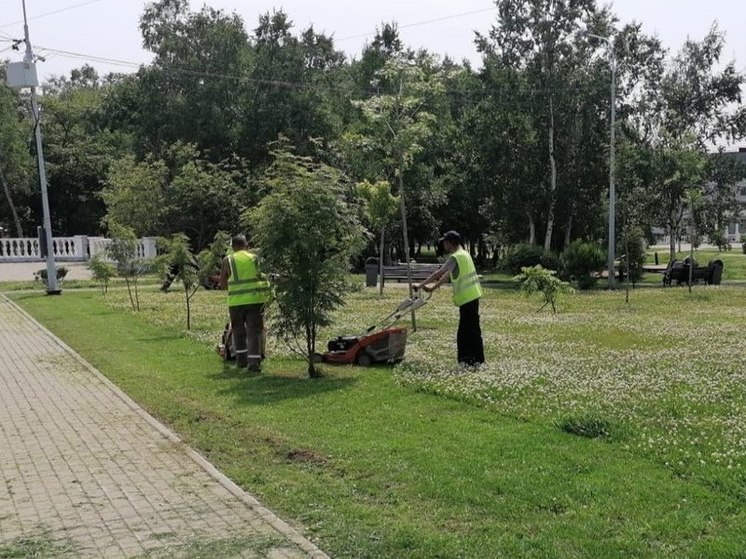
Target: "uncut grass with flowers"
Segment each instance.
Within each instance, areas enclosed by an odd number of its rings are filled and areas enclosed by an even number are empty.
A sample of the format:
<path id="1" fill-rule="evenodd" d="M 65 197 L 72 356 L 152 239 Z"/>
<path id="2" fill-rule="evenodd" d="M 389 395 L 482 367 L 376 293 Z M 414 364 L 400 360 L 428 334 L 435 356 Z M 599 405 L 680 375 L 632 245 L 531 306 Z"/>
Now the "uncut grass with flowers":
<path id="1" fill-rule="evenodd" d="M 697 287 L 691 295 L 685 288 L 635 290 L 626 305 L 623 291 L 564 294 L 557 314 L 538 312 L 540 298 L 527 299 L 510 289 L 487 289 L 480 310 L 488 364 L 478 369 L 463 369 L 455 364 L 455 332 L 459 312 L 451 305 L 449 288 L 442 288 L 417 315 L 418 331 L 410 334 L 405 361 L 391 370 L 400 386 L 488 408 L 498 414 L 546 425 L 546 429 L 560 429 L 597 437 L 663 463 L 678 475 L 696 478 L 734 495 L 744 496 L 746 471 L 746 292 L 745 287 Z M 336 316 L 334 324 L 321 335 L 322 342 L 336 335 L 360 332 L 390 312 L 407 293 L 403 286 L 390 286 L 381 297 L 375 290 L 360 288 Z M 201 292 L 195 299 L 193 322 L 198 326 L 186 335 L 214 347 L 227 319 L 222 293 Z M 149 320 L 170 327 L 183 321 L 183 296 L 177 291 L 166 294 L 145 291 L 141 305 Z M 108 304 L 126 311 L 129 304 L 125 291 L 107 295 Z M 269 339 L 270 356 L 292 358 L 292 354 L 274 339 Z"/>

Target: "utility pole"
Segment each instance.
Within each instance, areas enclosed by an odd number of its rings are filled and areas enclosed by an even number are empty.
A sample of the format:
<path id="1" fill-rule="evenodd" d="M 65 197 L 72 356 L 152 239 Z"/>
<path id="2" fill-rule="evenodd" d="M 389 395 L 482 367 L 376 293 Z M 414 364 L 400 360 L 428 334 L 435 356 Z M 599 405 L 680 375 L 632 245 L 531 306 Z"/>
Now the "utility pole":
<path id="1" fill-rule="evenodd" d="M 593 34 L 584 30 L 580 33 L 585 36 L 595 38 L 605 42 L 608 47 L 609 60 L 611 71 L 610 143 L 609 158 L 609 203 L 608 226 L 608 254 L 607 258 L 608 280 L 608 288 L 612 291 L 615 287 L 614 265 L 615 257 L 615 207 L 616 203 L 615 182 L 615 130 L 616 108 L 616 82 L 617 62 L 613 40 L 611 38 Z"/>
<path id="2" fill-rule="evenodd" d="M 399 167 L 398 171 L 399 187 L 399 193 L 401 204 L 401 210 L 405 258 L 407 269 L 409 292 L 409 297 L 412 298 L 414 294 L 413 285 L 413 279 L 410 252 L 407 223 L 407 211 L 406 206 L 403 175 L 404 173 L 404 154 L 400 150 L 398 161 Z M 404 86 L 403 73 L 400 77 L 400 87 L 396 102 L 400 105 Z M 411 314 L 412 328 L 413 333 L 417 331 L 416 315 L 413 310 Z"/>
<path id="3" fill-rule="evenodd" d="M 58 286 L 52 236 L 50 208 L 48 200 L 47 185 L 41 128 L 41 116 L 36 93 L 36 86 L 31 85 L 31 101 L 33 114 L 39 179 L 41 191 L 43 214 L 43 231 L 46 247 L 47 295 L 56 295 L 62 293 Z M 29 35 L 25 0 L 22 0 L 24 21 L 24 36 L 26 47 L 24 59 L 24 64 L 30 65 L 34 64 L 33 53 Z"/>
<path id="4" fill-rule="evenodd" d="M 610 119 L 610 152 L 609 187 L 610 191 L 609 195 L 608 250 L 608 259 L 609 281 L 608 286 L 611 291 L 615 288 L 614 266 L 615 256 L 615 204 L 616 200 L 615 187 L 615 128 L 616 106 L 616 79 L 617 63 L 613 41 L 610 39 L 606 39 L 608 44 L 611 70 L 611 96 Z"/>

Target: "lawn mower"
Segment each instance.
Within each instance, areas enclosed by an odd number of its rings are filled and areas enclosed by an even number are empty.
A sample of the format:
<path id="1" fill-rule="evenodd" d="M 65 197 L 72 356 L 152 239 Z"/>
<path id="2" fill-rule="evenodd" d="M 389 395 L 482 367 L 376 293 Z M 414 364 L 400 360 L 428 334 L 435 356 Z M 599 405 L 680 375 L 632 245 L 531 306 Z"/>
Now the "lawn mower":
<path id="1" fill-rule="evenodd" d="M 224 361 L 231 361 L 236 359 L 235 344 L 233 338 L 233 331 L 230 322 L 228 322 L 225 327 L 221 338 L 221 342 L 217 345 L 216 350 L 217 352 Z M 261 351 L 262 359 L 265 359 L 266 349 L 266 343 L 267 333 L 266 328 L 262 331 L 261 346 Z"/>
<path id="2" fill-rule="evenodd" d="M 419 293 L 402 301 L 392 313 L 377 323 L 369 327 L 361 335 L 354 335 L 340 336 L 328 342 L 328 351 L 322 354 L 318 353 L 314 355 L 314 361 L 335 364 L 356 364 L 362 366 L 370 366 L 375 363 L 385 362 L 390 363 L 400 362 L 404 357 L 407 338 L 407 327 L 394 327 L 395 323 L 403 316 L 420 308 L 427 303 L 431 295 L 426 297 Z"/>

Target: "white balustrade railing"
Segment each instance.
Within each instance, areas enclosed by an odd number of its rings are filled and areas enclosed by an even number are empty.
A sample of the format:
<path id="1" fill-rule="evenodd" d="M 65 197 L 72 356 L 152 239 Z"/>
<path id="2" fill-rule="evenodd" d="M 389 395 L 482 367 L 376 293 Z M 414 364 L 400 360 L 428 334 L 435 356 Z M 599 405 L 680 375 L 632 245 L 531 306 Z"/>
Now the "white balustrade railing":
<path id="1" fill-rule="evenodd" d="M 108 260 L 111 260 L 106 251 L 112 240 L 98 237 L 74 236 L 72 237 L 55 237 L 52 241 L 52 250 L 56 261 L 64 262 L 85 262 L 98 253 Z M 38 238 L 0 238 L 0 262 L 32 262 L 44 260 Z M 135 253 L 138 258 L 148 259 L 156 257 L 156 239 L 151 237 L 146 237 L 139 240 Z"/>

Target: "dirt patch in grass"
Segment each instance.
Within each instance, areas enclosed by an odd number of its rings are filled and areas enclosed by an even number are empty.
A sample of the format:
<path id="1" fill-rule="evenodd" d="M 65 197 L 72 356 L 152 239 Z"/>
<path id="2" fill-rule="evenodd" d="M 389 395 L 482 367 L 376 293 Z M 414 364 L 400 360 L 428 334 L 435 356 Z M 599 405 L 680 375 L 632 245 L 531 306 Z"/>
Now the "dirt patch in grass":
<path id="1" fill-rule="evenodd" d="M 321 467 L 325 466 L 327 464 L 327 460 L 322 456 L 312 450 L 300 448 L 298 449 L 294 449 L 287 451 L 284 455 L 285 459 L 291 462 L 311 464 Z"/>

